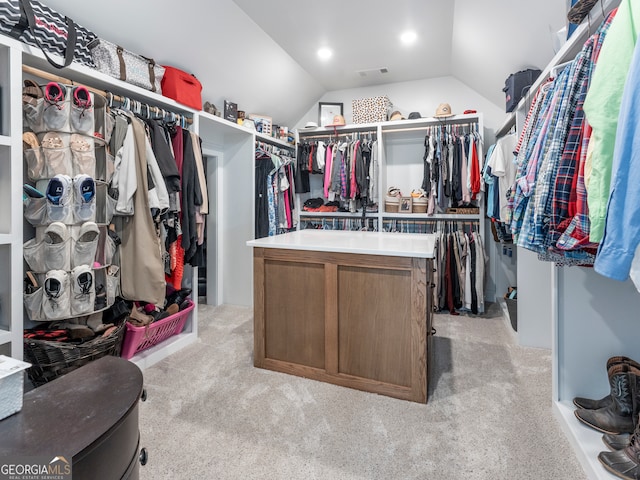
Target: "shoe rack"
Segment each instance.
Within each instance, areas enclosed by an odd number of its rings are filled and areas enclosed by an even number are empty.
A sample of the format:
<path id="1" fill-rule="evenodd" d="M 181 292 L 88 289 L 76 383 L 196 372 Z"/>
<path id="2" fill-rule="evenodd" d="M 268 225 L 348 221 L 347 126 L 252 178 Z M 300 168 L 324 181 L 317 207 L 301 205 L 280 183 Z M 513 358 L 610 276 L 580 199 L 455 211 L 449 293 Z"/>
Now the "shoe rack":
<path id="1" fill-rule="evenodd" d="M 3 67 L 0 71 L 0 205 L 0 298 L 0 353 L 21 359 L 23 355 L 22 339 L 23 321 L 22 290 L 22 244 L 23 240 L 22 205 L 22 160 L 21 131 L 21 98 L 20 94 L 22 73 L 21 72 L 22 49 L 21 44 L 9 38 L 0 35 L 0 63 Z"/>

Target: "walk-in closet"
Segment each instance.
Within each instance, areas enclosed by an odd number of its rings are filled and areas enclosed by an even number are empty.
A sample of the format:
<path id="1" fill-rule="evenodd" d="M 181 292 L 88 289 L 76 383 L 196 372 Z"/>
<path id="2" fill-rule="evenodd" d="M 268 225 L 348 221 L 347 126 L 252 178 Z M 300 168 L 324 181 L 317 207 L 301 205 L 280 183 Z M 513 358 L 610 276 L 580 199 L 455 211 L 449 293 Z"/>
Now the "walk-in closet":
<path id="1" fill-rule="evenodd" d="M 12 478 L 136 479 L 512 479 L 640 479 L 640 328 L 634 314 L 640 309 L 636 180 L 640 5 L 630 0 L 452 1 L 423 0 L 324 2 L 225 0 L 185 2 L 115 0 L 100 6 L 78 0 L 0 0 L 0 457 L 0 475 Z"/>

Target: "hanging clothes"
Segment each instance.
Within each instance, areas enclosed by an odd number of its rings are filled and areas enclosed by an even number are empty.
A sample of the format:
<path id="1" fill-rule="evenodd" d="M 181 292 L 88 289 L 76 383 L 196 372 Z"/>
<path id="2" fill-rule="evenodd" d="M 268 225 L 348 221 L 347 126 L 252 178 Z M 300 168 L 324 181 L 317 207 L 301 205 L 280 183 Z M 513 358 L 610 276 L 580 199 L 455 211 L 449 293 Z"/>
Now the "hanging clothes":
<path id="1" fill-rule="evenodd" d="M 132 198 L 135 214 L 130 217 L 115 217 L 119 225 L 118 232 L 122 241 L 120 248 L 121 270 L 120 269 L 121 292 L 124 298 L 148 302 L 163 307 L 166 291 L 160 239 L 156 233 L 156 227 L 152 217 L 147 188 L 148 184 L 147 169 L 147 139 L 144 126 L 141 121 L 131 116 L 131 132 L 134 142 L 134 149 L 128 152 L 135 167 L 136 188 Z"/>
<path id="2" fill-rule="evenodd" d="M 449 207 L 477 207 L 480 199 L 480 195 L 484 190 L 484 180 L 481 175 L 480 160 L 482 153 L 482 137 L 476 132 L 477 124 L 467 126 L 451 125 L 445 125 L 429 127 L 425 136 L 424 144 L 422 189 L 427 193 L 428 201 L 427 214 L 444 213 Z"/>
<path id="3" fill-rule="evenodd" d="M 461 312 L 469 312 L 473 314 L 484 314 L 484 268 L 486 261 L 483 242 L 479 233 L 473 232 L 452 231 L 448 233 L 439 233 L 437 238 L 434 259 L 434 306 L 439 310 L 446 310 L 452 315 L 457 315 Z"/>
<path id="4" fill-rule="evenodd" d="M 587 203 L 584 197 L 586 184 L 584 175 L 590 146 L 590 128 L 585 119 L 583 105 L 590 86 L 593 71 L 606 35 L 615 15 L 614 10 L 585 43 L 573 61 L 556 76 L 542 84 L 535 95 L 516 148 L 517 177 L 511 188 L 506 219 L 519 246 L 536 252 L 541 260 L 552 261 L 559 265 L 589 265 L 594 263 L 595 245 L 590 241 Z"/>
<path id="5" fill-rule="evenodd" d="M 290 157 L 288 152 L 264 143 L 260 142 L 256 148 L 255 159 L 255 238 L 261 238 L 276 235 L 296 228 L 295 204 L 296 178 L 300 178 L 293 166 L 297 163 Z M 307 156 L 304 165 L 309 168 L 309 150 L 298 148 L 298 152 Z"/>

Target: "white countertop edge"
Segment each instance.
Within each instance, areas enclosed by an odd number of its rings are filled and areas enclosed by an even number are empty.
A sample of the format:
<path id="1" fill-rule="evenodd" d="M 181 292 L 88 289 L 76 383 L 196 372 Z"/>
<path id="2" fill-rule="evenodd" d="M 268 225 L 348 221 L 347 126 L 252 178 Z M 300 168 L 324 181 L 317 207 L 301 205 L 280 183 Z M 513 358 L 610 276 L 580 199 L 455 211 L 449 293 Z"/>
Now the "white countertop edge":
<path id="1" fill-rule="evenodd" d="M 273 248 L 312 251 L 407 257 L 422 258 L 434 258 L 435 234 L 413 234 L 382 232 L 313 230 L 307 229 L 245 242 L 249 247 Z"/>

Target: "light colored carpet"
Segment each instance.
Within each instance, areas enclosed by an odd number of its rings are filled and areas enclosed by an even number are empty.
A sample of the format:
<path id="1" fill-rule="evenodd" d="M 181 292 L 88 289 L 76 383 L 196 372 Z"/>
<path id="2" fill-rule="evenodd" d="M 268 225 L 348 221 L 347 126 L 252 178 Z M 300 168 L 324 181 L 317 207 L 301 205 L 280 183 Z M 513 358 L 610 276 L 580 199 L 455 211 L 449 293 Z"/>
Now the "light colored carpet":
<path id="1" fill-rule="evenodd" d="M 586 478 L 551 411 L 550 353 L 543 350 L 518 347 L 495 305 L 487 318 L 436 315 L 435 360 L 428 404 L 422 405 L 252 367 L 252 310 L 240 307 L 200 305 L 199 341 L 143 372 L 149 399 L 140 405 L 141 444 L 149 450 L 149 463 L 141 469 L 141 480 L 178 479 L 236 480 L 241 479 L 320 479 L 325 480 L 376 479 L 493 480 L 510 479 L 582 479 Z"/>

